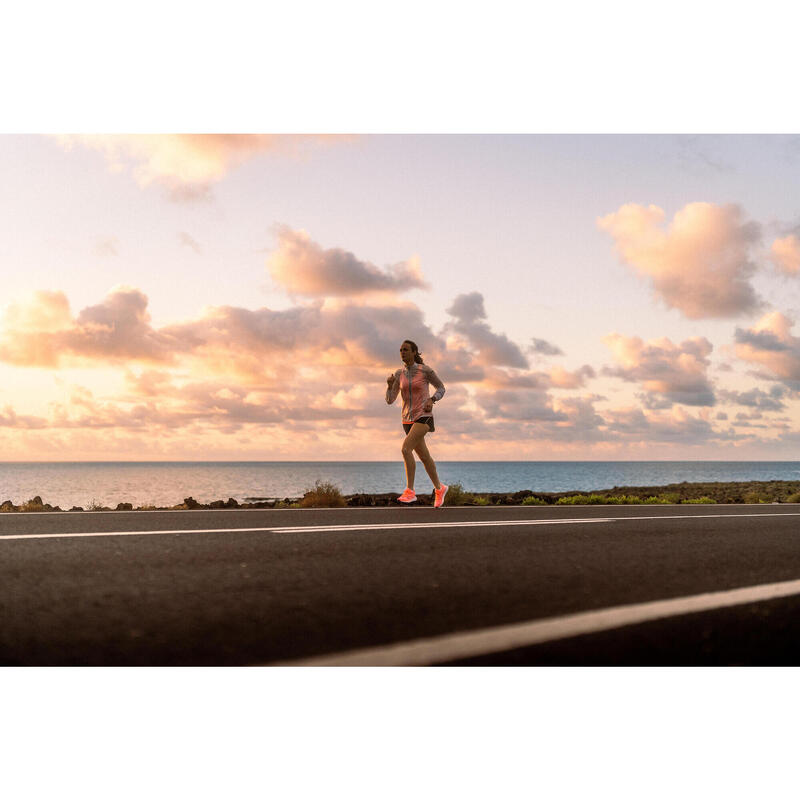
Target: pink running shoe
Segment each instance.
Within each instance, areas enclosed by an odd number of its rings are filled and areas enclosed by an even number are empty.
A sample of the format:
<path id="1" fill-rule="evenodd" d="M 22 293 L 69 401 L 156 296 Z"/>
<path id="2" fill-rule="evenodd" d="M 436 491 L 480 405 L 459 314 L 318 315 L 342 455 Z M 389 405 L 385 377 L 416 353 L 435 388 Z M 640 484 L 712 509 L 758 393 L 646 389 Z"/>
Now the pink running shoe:
<path id="1" fill-rule="evenodd" d="M 417 500 L 416 494 L 414 490 L 406 488 L 402 494 L 398 497 L 398 501 L 404 503 L 411 503 Z"/>
<path id="2" fill-rule="evenodd" d="M 439 508 L 443 505 L 444 499 L 449 487 L 445 484 L 441 484 L 441 489 L 434 489 L 435 499 L 434 507 Z"/>

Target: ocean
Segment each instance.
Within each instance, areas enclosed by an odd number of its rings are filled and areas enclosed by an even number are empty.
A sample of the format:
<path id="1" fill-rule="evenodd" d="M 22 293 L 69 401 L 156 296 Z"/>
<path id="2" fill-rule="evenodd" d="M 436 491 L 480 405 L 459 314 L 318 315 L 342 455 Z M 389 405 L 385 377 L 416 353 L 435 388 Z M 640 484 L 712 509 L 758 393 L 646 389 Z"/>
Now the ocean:
<path id="1" fill-rule="evenodd" d="M 319 480 L 333 482 L 344 494 L 402 492 L 406 480 L 401 460 L 388 462 L 57 462 L 0 462 L 0 502 L 11 500 L 16 506 L 38 495 L 51 505 L 67 509 L 75 505 L 85 508 L 92 503 L 114 508 L 118 504 L 173 506 L 189 496 L 202 503 L 233 498 L 240 502 L 250 499 L 299 497 Z M 666 461 L 538 461 L 514 462 L 442 461 L 437 464 L 441 480 L 447 484 L 460 483 L 467 491 L 510 492 L 526 489 L 545 492 L 584 491 L 627 485 L 655 486 L 679 482 L 774 480 L 800 480 L 800 462 Z M 421 464 L 417 465 L 416 489 L 420 493 L 430 492 L 431 484 Z"/>

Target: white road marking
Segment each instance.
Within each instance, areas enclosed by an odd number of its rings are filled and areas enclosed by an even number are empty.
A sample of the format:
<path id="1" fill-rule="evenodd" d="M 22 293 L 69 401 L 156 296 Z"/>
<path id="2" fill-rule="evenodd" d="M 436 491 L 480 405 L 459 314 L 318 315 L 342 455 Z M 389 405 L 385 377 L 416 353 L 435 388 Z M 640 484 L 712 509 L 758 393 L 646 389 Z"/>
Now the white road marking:
<path id="1" fill-rule="evenodd" d="M 97 537 L 118 536 L 167 535 L 195 533 L 238 533 L 247 532 L 298 533 L 393 530 L 402 532 L 411 529 L 425 529 L 477 527 L 500 527 L 595 523 L 671 519 L 700 519 L 753 517 L 800 516 L 800 512 L 769 512 L 765 513 L 725 514 L 692 514 L 583 518 L 504 520 L 462 521 L 411 523 L 406 522 L 371 524 L 300 526 L 279 526 L 236 528 L 184 529 L 134 531 L 115 531 L 18 534 L 0 535 L 0 540 Z"/>
<path id="2" fill-rule="evenodd" d="M 424 638 L 391 645 L 349 651 L 300 660 L 276 663 L 275 666 L 423 666 L 503 652 L 532 645 L 620 628 L 645 622 L 800 594 L 800 580 L 793 580 L 651 602 L 613 607 L 587 612 L 434 637 Z"/>
<path id="3" fill-rule="evenodd" d="M 391 530 L 404 531 L 408 529 L 455 527 L 500 527 L 525 525 L 578 524 L 612 521 L 604 518 L 576 518 L 559 520 L 501 520 L 477 522 L 473 521 L 456 522 L 377 524 L 279 527 L 227 528 L 136 531 L 117 531 L 21 534 L 0 535 L 0 541 L 7 540 L 120 536 L 155 535 L 198 533 L 231 533 L 254 532 L 287 533 L 317 532 Z"/>

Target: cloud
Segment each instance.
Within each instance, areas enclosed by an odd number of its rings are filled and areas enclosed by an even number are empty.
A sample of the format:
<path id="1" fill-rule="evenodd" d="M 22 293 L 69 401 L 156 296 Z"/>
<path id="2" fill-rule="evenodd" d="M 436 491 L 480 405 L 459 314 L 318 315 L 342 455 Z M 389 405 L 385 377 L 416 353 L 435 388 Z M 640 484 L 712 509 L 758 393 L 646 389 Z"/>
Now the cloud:
<path id="1" fill-rule="evenodd" d="M 786 405 L 783 399 L 787 394 L 787 388 L 781 385 L 775 385 L 767 392 L 754 388 L 744 392 L 724 390 L 719 390 L 717 394 L 718 399 L 722 402 L 769 411 L 780 411 L 785 409 Z"/>
<path id="2" fill-rule="evenodd" d="M 4 313 L 0 333 L 0 360 L 23 366 L 56 366 L 61 355 L 55 343 L 59 332 L 73 324 L 68 300 L 62 292 L 39 291 L 27 302 L 10 304 Z"/>
<path id="3" fill-rule="evenodd" d="M 46 418 L 27 415 L 18 415 L 10 405 L 6 405 L 3 410 L 0 410 L 0 428 L 13 428 L 29 430 L 42 429 L 50 426 Z"/>
<path id="4" fill-rule="evenodd" d="M 66 357 L 91 360 L 120 361 L 135 359 L 150 361 L 171 361 L 176 353 L 186 348 L 179 341 L 151 328 L 146 308 L 148 298 L 138 290 L 127 287 L 118 287 L 110 292 L 102 303 L 84 309 L 73 320 L 66 297 L 61 292 L 37 292 L 29 303 L 11 305 L 5 314 L 0 332 L 0 360 L 22 366 L 55 367 Z"/>
<path id="5" fill-rule="evenodd" d="M 742 360 L 765 367 L 768 372 L 764 375 L 773 380 L 780 380 L 793 389 L 800 389 L 800 338 L 794 337 L 790 332 L 794 322 L 776 310 L 767 314 L 755 325 L 749 329 L 735 328 L 735 353 Z"/>
<path id="6" fill-rule="evenodd" d="M 113 171 L 130 171 L 139 185 L 145 187 L 155 184 L 165 189 L 172 200 L 189 201 L 208 197 L 211 185 L 219 181 L 234 168 L 260 153 L 278 150 L 290 152 L 306 144 L 336 138 L 315 136 L 292 136 L 268 134 L 134 134 L 130 135 L 74 135 L 57 137 L 58 141 L 67 149 L 80 145 L 102 152 Z"/>
<path id="7" fill-rule="evenodd" d="M 484 307 L 483 295 L 477 291 L 457 296 L 447 313 L 456 320 L 445 324 L 444 333 L 454 333 L 463 338 L 470 347 L 478 351 L 482 360 L 487 361 L 495 366 L 506 366 L 520 368 L 528 368 L 528 362 L 518 345 L 508 339 L 506 335 L 494 333 L 484 320 L 487 316 Z"/>
<path id="8" fill-rule="evenodd" d="M 200 254 L 202 253 L 202 249 L 198 242 L 186 232 L 180 232 L 178 235 L 180 242 L 182 246 L 186 246 L 193 250 L 195 253 Z"/>
<path id="9" fill-rule="evenodd" d="M 195 320 L 153 328 L 147 309 L 147 297 L 140 290 L 118 286 L 101 303 L 85 308 L 73 318 L 67 299 L 61 292 L 38 292 L 29 302 L 13 304 L 7 308 L 0 327 L 0 361 L 31 367 L 117 363 L 135 361 L 209 369 L 252 378 L 279 375 L 285 380 L 302 365 L 322 364 L 326 367 L 381 368 L 398 363 L 398 348 L 404 338 L 413 338 L 439 366 L 453 367 L 454 379 L 479 380 L 484 373 L 468 353 L 448 352 L 444 341 L 425 323 L 421 309 L 409 302 L 396 302 L 391 305 L 328 305 L 320 302 L 278 310 L 264 308 L 253 310 L 232 306 L 211 307 Z"/>
<path id="10" fill-rule="evenodd" d="M 271 277 L 292 295 L 301 295 L 309 297 L 354 296 L 377 292 L 397 293 L 415 289 L 429 288 L 422 275 L 418 259 L 414 257 L 382 270 L 371 263 L 359 260 L 352 253 L 338 248 L 324 249 L 312 240 L 307 232 L 293 230 L 286 226 L 278 226 L 278 249 L 269 255 L 267 262 Z"/>
<path id="11" fill-rule="evenodd" d="M 537 338 L 532 338 L 532 342 L 528 350 L 531 353 L 549 356 L 554 355 L 563 355 L 563 351 L 557 346 L 543 339 Z"/>
<path id="12" fill-rule="evenodd" d="M 584 387 L 588 379 L 596 377 L 595 370 L 589 365 L 585 365 L 572 372 L 561 367 L 555 367 L 547 371 L 510 371 L 489 366 L 485 370 L 484 386 L 491 389 L 544 390 L 555 388 L 568 389 L 574 389 Z"/>
<path id="13" fill-rule="evenodd" d="M 526 392 L 507 390 L 501 390 L 493 392 L 479 391 L 476 395 L 476 400 L 486 419 L 496 419 L 522 421 L 564 421 L 568 419 L 567 415 L 554 409 L 551 398 L 545 393 L 532 391 Z"/>
<path id="14" fill-rule="evenodd" d="M 776 239 L 772 244 L 770 250 L 770 257 L 773 263 L 784 273 L 788 275 L 797 275 L 800 271 L 800 239 L 796 234 L 791 234 L 785 237 Z"/>
<path id="15" fill-rule="evenodd" d="M 691 338 L 677 345 L 665 338 L 644 342 L 640 337 L 627 337 L 614 333 L 603 339 L 621 366 L 614 368 L 604 368 L 603 373 L 627 381 L 640 383 L 647 393 L 641 398 L 647 408 L 668 408 L 674 403 L 697 406 L 709 406 L 715 403 L 714 392 L 706 373 L 710 363 L 708 358 L 714 347 L 706 338 Z"/>
<path id="16" fill-rule="evenodd" d="M 665 212 L 653 204 L 647 207 L 636 204 L 623 205 L 618 211 L 598 219 L 598 227 L 613 236 L 620 259 L 651 279 L 654 292 L 668 307 L 678 309 L 687 317 L 693 319 L 732 317 L 755 311 L 762 305 L 749 281 L 757 267 L 750 257 L 750 248 L 760 240 L 760 228 L 757 223 L 744 221 L 741 209 L 734 204 L 719 206 L 710 203 L 694 202 L 677 212 L 667 231 L 662 230 Z"/>
<path id="17" fill-rule="evenodd" d="M 405 337 L 412 338 L 433 353 L 443 352 L 444 344 L 425 323 L 421 310 L 412 304 L 400 303 L 390 306 L 364 306 L 360 305 L 327 307 L 318 303 L 308 306 L 296 306 L 283 310 L 264 308 L 253 310 L 228 306 L 211 308 L 198 320 L 165 327 L 160 332 L 184 345 L 207 362 L 257 376 L 275 369 L 282 372 L 285 378 L 301 365 L 319 364 L 350 369 L 363 366 L 391 365 L 399 361 L 399 345 Z"/>
<path id="18" fill-rule="evenodd" d="M 605 413 L 608 434 L 625 439 L 640 440 L 664 443 L 678 443 L 686 445 L 696 445 L 708 440 L 736 438 L 734 434 L 715 431 L 707 418 L 690 414 L 686 410 L 676 406 L 668 413 L 646 412 L 639 408 L 613 409 Z"/>

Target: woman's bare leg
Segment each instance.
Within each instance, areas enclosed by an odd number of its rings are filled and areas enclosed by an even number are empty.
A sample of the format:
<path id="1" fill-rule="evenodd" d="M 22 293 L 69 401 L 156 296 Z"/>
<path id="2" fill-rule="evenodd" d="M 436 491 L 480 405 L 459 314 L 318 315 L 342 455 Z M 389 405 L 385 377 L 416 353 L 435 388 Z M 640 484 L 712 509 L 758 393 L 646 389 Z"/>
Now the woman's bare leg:
<path id="1" fill-rule="evenodd" d="M 435 489 L 441 488 L 436 466 L 434 460 L 429 451 L 423 437 L 415 449 L 420 459 L 423 464 L 428 475 L 433 483 Z"/>
<path id="2" fill-rule="evenodd" d="M 402 451 L 407 479 L 407 488 L 414 489 L 415 469 L 414 451 L 423 440 L 424 435 L 428 430 L 428 425 L 420 423 L 414 423 L 403 442 Z"/>

